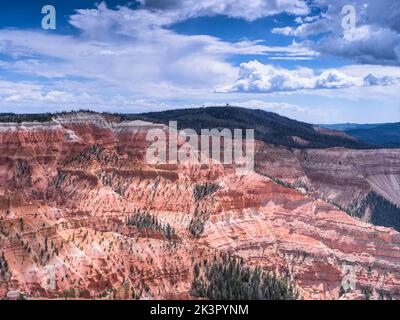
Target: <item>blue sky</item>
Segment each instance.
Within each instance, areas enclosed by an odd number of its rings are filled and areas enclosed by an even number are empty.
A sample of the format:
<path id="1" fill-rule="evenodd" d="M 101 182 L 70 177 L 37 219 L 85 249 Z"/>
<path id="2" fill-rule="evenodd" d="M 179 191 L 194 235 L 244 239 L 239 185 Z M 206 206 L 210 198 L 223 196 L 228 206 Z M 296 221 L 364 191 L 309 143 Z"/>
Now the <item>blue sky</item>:
<path id="1" fill-rule="evenodd" d="M 65 1 L 15 0 L 2 5 L 0 13 L 0 112 L 33 112 L 54 111 L 88 108 L 100 111 L 129 112 L 141 112 L 179 108 L 229 104 L 272 111 L 299 120 L 316 123 L 359 122 L 400 122 L 400 6 L 396 0 L 375 1 L 371 0 L 338 1 L 320 0 L 180 0 L 101 1 L 71 0 Z M 49 3 L 56 8 L 56 30 L 43 30 L 41 8 Z M 347 27 L 341 25 L 350 18 L 354 18 L 355 26 Z M 355 14 L 347 10 L 342 13 L 343 6 L 351 4 Z"/>

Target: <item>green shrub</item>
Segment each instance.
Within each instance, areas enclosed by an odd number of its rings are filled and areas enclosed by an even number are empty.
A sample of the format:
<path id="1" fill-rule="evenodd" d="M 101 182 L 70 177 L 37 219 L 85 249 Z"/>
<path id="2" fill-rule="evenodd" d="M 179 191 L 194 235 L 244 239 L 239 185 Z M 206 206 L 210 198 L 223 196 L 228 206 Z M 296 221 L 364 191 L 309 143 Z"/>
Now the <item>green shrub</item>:
<path id="1" fill-rule="evenodd" d="M 191 221 L 188 227 L 189 232 L 195 237 L 198 237 L 203 233 L 205 224 L 208 220 L 210 215 L 208 213 L 204 212 L 199 212 L 197 208 L 194 213 L 194 216 Z"/>
<path id="2" fill-rule="evenodd" d="M 196 201 L 198 201 L 206 196 L 214 193 L 220 189 L 220 187 L 218 184 L 210 182 L 206 182 L 205 184 L 196 184 L 194 187 L 193 195 Z"/>
<path id="3" fill-rule="evenodd" d="M 148 229 L 157 231 L 163 234 L 168 240 L 172 240 L 176 233 L 174 229 L 167 223 L 163 223 L 159 221 L 156 217 L 147 212 L 143 213 L 139 212 L 129 217 L 127 224 L 129 226 L 134 226 L 140 229 Z"/>

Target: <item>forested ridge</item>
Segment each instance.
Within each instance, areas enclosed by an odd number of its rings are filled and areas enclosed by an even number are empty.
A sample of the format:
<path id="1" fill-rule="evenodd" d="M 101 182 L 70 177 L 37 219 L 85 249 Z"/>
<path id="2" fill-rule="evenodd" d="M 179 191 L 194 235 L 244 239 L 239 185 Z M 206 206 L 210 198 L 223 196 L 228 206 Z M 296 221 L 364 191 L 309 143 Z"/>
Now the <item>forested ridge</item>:
<path id="1" fill-rule="evenodd" d="M 244 261 L 237 257 L 226 254 L 222 254 L 222 256 L 215 256 L 211 262 L 205 261 L 194 266 L 194 278 L 192 284 L 191 294 L 196 297 L 207 298 L 211 300 L 294 300 L 299 298 L 298 292 L 290 282 L 288 277 L 279 277 L 275 274 L 266 272 L 259 267 L 254 268 L 246 265 Z"/>

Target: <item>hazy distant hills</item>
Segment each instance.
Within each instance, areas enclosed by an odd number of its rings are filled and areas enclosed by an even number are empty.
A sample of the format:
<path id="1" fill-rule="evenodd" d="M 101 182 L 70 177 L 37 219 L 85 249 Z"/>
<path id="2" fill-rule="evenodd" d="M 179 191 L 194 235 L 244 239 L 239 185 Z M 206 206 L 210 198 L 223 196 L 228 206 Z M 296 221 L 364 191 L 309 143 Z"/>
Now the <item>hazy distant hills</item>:
<path id="1" fill-rule="evenodd" d="M 374 124 L 364 124 L 344 123 L 346 124 L 319 125 L 321 127 L 333 130 L 338 130 L 343 131 L 348 134 L 356 138 L 369 144 L 381 147 L 395 148 L 400 147 L 400 123 Z"/>
<path id="2" fill-rule="evenodd" d="M 342 123 L 338 124 L 319 124 L 318 126 L 332 130 L 344 131 L 348 130 L 359 129 L 369 129 L 373 128 L 384 125 L 382 124 L 366 124 L 348 123 Z"/>
<path id="3" fill-rule="evenodd" d="M 346 130 L 346 133 L 370 144 L 386 147 L 400 147 L 400 123 L 395 123 L 391 124 L 387 124 L 367 129 L 358 129 Z"/>

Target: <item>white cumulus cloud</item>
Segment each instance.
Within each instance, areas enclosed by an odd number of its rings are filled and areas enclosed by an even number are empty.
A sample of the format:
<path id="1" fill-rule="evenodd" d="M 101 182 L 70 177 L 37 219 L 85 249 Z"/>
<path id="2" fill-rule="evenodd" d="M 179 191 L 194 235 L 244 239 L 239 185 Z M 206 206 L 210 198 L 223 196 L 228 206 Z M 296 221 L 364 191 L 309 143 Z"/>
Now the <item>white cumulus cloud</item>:
<path id="1" fill-rule="evenodd" d="M 261 93 L 290 92 L 311 89 L 334 89 L 375 85 L 391 85 L 399 82 L 400 77 L 380 77 L 369 74 L 363 76 L 357 75 L 352 75 L 340 70 L 333 69 L 325 70 L 319 73 L 309 68 L 298 68 L 291 70 L 270 65 L 263 64 L 257 61 L 251 61 L 240 65 L 239 77 L 231 84 L 218 88 L 216 92 L 246 92 Z"/>

